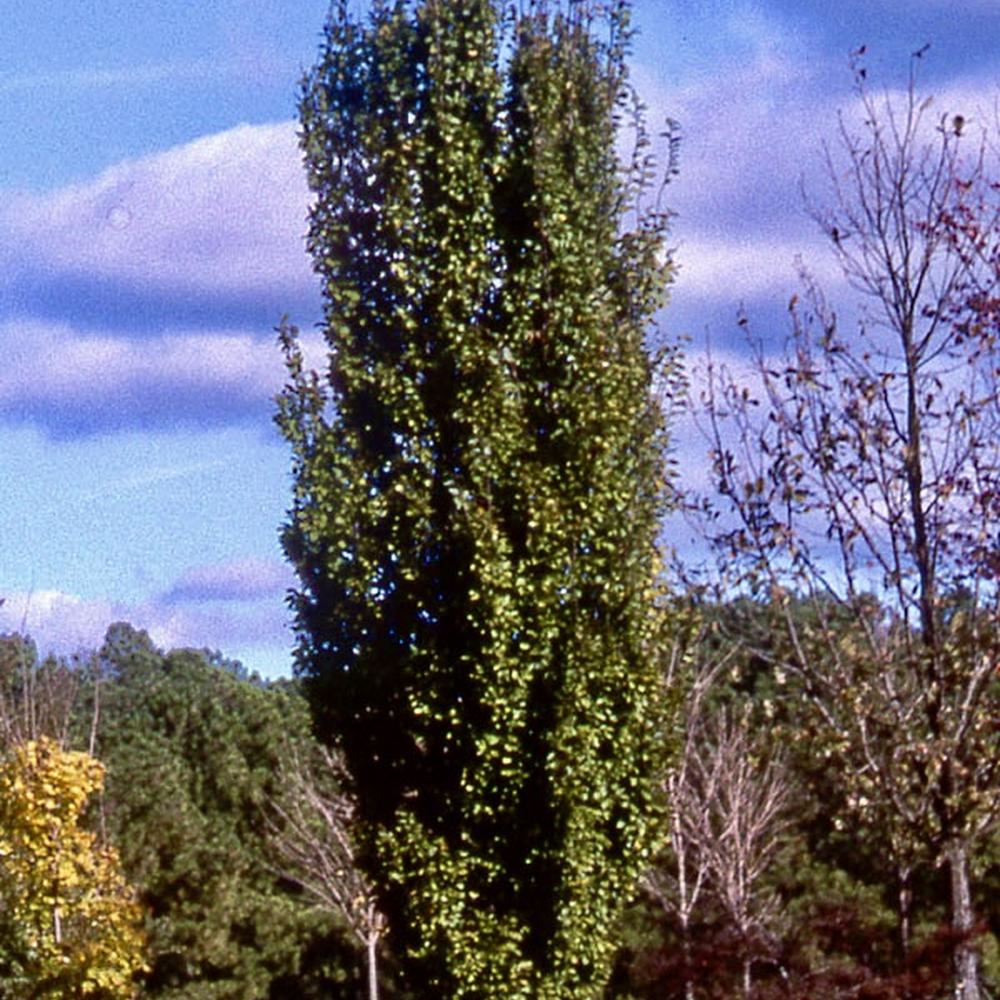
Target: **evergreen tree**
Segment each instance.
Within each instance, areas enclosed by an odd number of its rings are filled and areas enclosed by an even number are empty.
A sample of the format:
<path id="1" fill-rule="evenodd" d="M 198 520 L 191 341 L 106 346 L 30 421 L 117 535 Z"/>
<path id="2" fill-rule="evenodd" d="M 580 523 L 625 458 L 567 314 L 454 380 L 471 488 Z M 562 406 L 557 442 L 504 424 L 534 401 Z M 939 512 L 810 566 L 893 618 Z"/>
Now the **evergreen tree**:
<path id="1" fill-rule="evenodd" d="M 321 376 L 306 370 L 294 328 L 281 331 L 289 374 L 277 420 L 293 451 L 295 488 L 283 544 L 299 575 L 297 660 L 323 737 L 341 744 L 356 784 L 362 838 L 396 947 L 409 957 L 409 982 L 433 997 L 594 998 L 606 979 L 617 917 L 649 855 L 657 825 L 654 781 L 663 756 L 659 679 L 652 648 L 663 622 L 654 607 L 655 536 L 663 505 L 664 435 L 645 338 L 670 273 L 663 247 L 667 216 L 657 208 L 641 113 L 628 86 L 629 3 L 526 4 L 515 14 L 497 0 L 423 0 L 374 3 L 366 20 L 355 19 L 341 0 L 331 14 L 320 59 L 305 83 L 301 103 L 302 143 L 314 198 L 309 247 L 323 284 L 329 366 Z M 621 170 L 614 150 L 619 126 L 631 116 L 639 139 L 632 169 Z"/>
<path id="2" fill-rule="evenodd" d="M 357 964 L 349 943 L 328 916 L 319 912 L 270 867 L 265 822 L 267 804 L 283 790 L 280 774 L 291 755 L 311 749 L 307 705 L 292 685 L 262 683 L 233 662 L 195 650 L 160 651 L 143 632 L 121 622 L 111 627 L 95 662 L 100 685 L 100 715 L 95 735 L 96 751 L 108 770 L 100 824 L 120 850 L 122 866 L 147 912 L 149 967 L 139 981 L 143 998 L 214 1000 L 237 997 L 356 997 L 353 971 Z"/>

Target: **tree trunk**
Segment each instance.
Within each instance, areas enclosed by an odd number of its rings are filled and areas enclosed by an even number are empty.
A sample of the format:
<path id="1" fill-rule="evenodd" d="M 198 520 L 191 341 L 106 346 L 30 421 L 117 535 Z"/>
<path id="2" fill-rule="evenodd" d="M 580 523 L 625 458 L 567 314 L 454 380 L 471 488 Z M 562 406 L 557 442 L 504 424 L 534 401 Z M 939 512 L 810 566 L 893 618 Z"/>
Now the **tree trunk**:
<path id="1" fill-rule="evenodd" d="M 369 935 L 366 942 L 368 985 L 368 1000 L 379 1000 L 378 976 L 377 961 L 377 953 L 378 935 Z"/>
<path id="2" fill-rule="evenodd" d="M 951 891 L 951 928 L 959 938 L 954 957 L 955 980 L 954 993 L 955 1000 L 980 1000 L 977 951 L 971 940 L 974 924 L 966 844 L 956 839 L 949 845 L 947 858 L 949 868 Z"/>
<path id="3" fill-rule="evenodd" d="M 911 872 L 910 867 L 901 865 L 897 870 L 897 912 L 900 958 L 902 962 L 909 956 L 911 940 L 911 915 L 912 893 L 910 884 Z"/>
<path id="4" fill-rule="evenodd" d="M 684 845 L 678 842 L 675 834 L 675 850 L 677 857 L 678 914 L 681 938 L 683 993 L 685 1000 L 694 1000 L 694 991 L 691 974 L 691 956 L 690 921 L 692 902 L 689 898 L 687 874 L 687 857 Z"/>
<path id="5" fill-rule="evenodd" d="M 694 986 L 692 981 L 690 929 L 686 918 L 682 918 L 681 923 L 682 973 L 684 1000 L 694 1000 Z"/>

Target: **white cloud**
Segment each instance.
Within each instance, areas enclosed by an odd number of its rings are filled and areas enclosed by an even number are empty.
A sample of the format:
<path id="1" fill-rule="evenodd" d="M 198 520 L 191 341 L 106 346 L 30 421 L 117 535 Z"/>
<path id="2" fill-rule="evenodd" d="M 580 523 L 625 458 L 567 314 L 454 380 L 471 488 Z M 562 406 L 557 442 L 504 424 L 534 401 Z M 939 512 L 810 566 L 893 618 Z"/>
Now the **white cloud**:
<path id="1" fill-rule="evenodd" d="M 224 655 L 239 656 L 241 650 L 248 647 L 269 648 L 275 658 L 288 655 L 292 640 L 291 632 L 286 623 L 288 615 L 281 600 L 265 605 L 163 605 L 143 606 L 132 610 L 125 618 L 138 627 L 144 628 L 156 644 L 165 649 L 188 647 L 220 650 Z"/>
<path id="2" fill-rule="evenodd" d="M 118 164 L 91 181 L 42 194 L 10 195 L 0 207 L 0 282 L 7 286 L 0 312 L 0 416 L 40 424 L 53 435 L 69 436 L 188 422 L 216 424 L 270 416 L 270 400 L 284 380 L 282 361 L 269 329 L 284 308 L 314 311 L 320 295 L 304 246 L 308 194 L 292 122 L 260 126 L 241 126 L 173 149 Z M 304 339 L 310 361 L 321 362 L 324 355 L 314 334 Z"/>
<path id="3" fill-rule="evenodd" d="M 290 580 L 290 572 L 274 560 L 247 557 L 212 566 L 192 567 L 167 592 L 134 602 L 85 597 L 53 589 L 6 593 L 0 609 L 0 632 L 24 632 L 35 640 L 41 654 L 70 655 L 99 648 L 109 624 L 124 620 L 148 632 L 155 643 L 165 649 L 184 647 L 219 649 L 229 655 L 240 655 L 241 650 L 255 649 L 270 664 L 287 663 L 292 639 L 282 593 Z"/>
<path id="4" fill-rule="evenodd" d="M 830 185 L 823 153 L 824 141 L 830 145 L 836 163 L 841 162 L 838 133 L 840 119 L 859 126 L 865 118 L 844 59 L 789 42 L 781 27 L 742 6 L 736 8 L 724 31 L 735 43 L 712 73 L 704 73 L 677 83 L 668 82 L 669 66 L 639 66 L 633 75 L 650 108 L 650 121 L 677 118 L 683 126 L 679 175 L 666 192 L 666 203 L 678 214 L 673 226 L 679 272 L 672 296 L 675 305 L 695 314 L 723 306 L 730 311 L 740 301 L 782 307 L 798 286 L 799 261 L 832 297 L 846 290 L 838 266 L 808 209 L 803 193 L 820 209 L 831 202 Z M 959 111 L 967 118 L 970 148 L 976 146 L 981 128 L 1000 131 L 993 101 L 997 80 L 983 74 L 958 76 L 933 88 L 933 99 L 924 119 L 923 137 L 933 142 L 941 119 Z M 880 104 L 885 90 L 877 81 L 870 81 L 872 97 Z M 888 97 L 898 109 L 906 95 L 896 87 Z"/>
<path id="5" fill-rule="evenodd" d="M 181 332 L 131 339 L 118 335 L 81 332 L 64 325 L 35 321 L 0 321 L 0 419 L 38 424 L 56 438 L 121 430 L 130 427 L 170 427 L 179 423 L 205 425 L 253 420 L 267 422 L 272 411 L 272 400 L 285 381 L 282 355 L 274 339 L 236 330 L 207 330 L 195 333 Z M 321 369 L 326 360 L 326 347 L 318 332 L 305 332 L 301 338 L 306 365 Z"/>
<path id="6" fill-rule="evenodd" d="M 840 271 L 821 239 L 792 241 L 779 233 L 769 238 L 767 234 L 751 232 L 741 238 L 737 233 L 728 238 L 718 234 L 709 235 L 687 234 L 676 252 L 679 268 L 675 293 L 690 298 L 734 304 L 767 296 L 782 304 L 800 287 L 799 274 L 804 263 L 809 273 L 827 288 L 841 282 Z"/>
<path id="7" fill-rule="evenodd" d="M 312 280 L 303 240 L 309 196 L 292 121 L 268 125 L 243 125 L 172 149 L 118 164 L 91 181 L 47 193 L 10 196 L 0 215 L 0 234 L 34 276 L 64 274 L 92 280 L 107 280 L 179 295 L 190 292 L 215 296 L 258 292 L 262 287 L 293 293 Z"/>
<path id="8" fill-rule="evenodd" d="M 78 596 L 55 590 L 40 590 L 29 593 L 4 594 L 4 603 L 0 608 L 0 630 L 7 632 L 23 632 L 35 638 L 43 655 L 49 651 L 69 655 L 84 650 L 98 648 L 107 625 L 119 618 L 116 605 L 111 601 L 100 599 L 86 600 Z"/>
<path id="9" fill-rule="evenodd" d="M 0 369 L 0 413 L 10 418 L 39 422 L 57 434 L 125 427 L 133 423 L 167 425 L 180 421 L 217 421 L 260 411 L 281 385 L 283 374 L 280 352 L 270 338 L 264 339 L 237 331 L 177 333 L 131 340 L 101 334 L 79 333 L 66 325 L 8 321 L 0 323 L 0 350 L 6 362 Z"/>

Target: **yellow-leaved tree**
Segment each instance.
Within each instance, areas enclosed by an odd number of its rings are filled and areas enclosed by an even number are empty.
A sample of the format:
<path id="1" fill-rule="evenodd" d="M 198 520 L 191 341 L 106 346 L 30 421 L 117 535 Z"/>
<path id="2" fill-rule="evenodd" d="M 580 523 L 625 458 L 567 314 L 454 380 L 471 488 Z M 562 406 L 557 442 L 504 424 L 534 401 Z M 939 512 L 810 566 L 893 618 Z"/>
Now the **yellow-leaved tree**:
<path id="1" fill-rule="evenodd" d="M 135 976 L 144 966 L 146 944 L 141 914 L 134 892 L 121 875 L 117 853 L 80 824 L 87 800 L 103 786 L 104 766 L 89 754 L 65 750 L 54 740 L 44 737 L 14 743 L 7 751 L 0 766 L 0 984 L 4 996 L 18 998 L 125 998 L 136 994 Z"/>

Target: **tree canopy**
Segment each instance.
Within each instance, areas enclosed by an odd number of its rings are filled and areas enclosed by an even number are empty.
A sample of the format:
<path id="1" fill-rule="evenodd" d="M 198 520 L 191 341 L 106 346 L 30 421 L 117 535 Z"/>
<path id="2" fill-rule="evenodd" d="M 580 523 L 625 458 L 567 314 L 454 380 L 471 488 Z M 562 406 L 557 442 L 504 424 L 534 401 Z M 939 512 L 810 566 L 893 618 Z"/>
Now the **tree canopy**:
<path id="1" fill-rule="evenodd" d="M 89 799 L 103 788 L 104 766 L 88 754 L 65 750 L 50 738 L 44 736 L 10 746 L 0 766 L 0 983 L 5 996 L 41 998 L 102 998 L 135 996 L 137 976 L 146 965 L 146 939 L 136 893 L 124 879 L 116 850 L 98 844 L 96 836 L 82 825 L 82 815 Z"/>
<path id="2" fill-rule="evenodd" d="M 628 84 L 629 3 L 527 4 L 515 14 L 494 0 L 430 0 L 376 5 L 359 21 L 342 1 L 334 6 L 319 60 L 305 82 L 300 108 L 306 165 L 314 196 L 309 245 L 324 292 L 329 367 L 321 374 L 306 371 L 294 329 L 282 328 L 290 379 L 280 399 L 279 423 L 293 450 L 295 491 L 283 544 L 301 582 L 295 600 L 298 662 L 322 736 L 341 745 L 354 780 L 367 864 L 380 890 L 391 936 L 408 955 L 411 980 L 445 996 L 592 997 L 605 977 L 618 914 L 652 846 L 656 828 L 655 780 L 663 758 L 660 680 L 652 651 L 662 624 L 655 601 L 656 534 L 664 503 L 664 431 L 646 338 L 670 273 L 647 136 Z M 637 158 L 620 168 L 614 144 L 625 119 L 637 126 Z"/>

